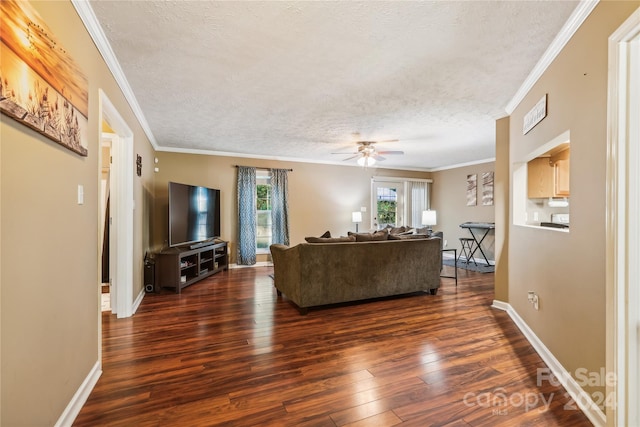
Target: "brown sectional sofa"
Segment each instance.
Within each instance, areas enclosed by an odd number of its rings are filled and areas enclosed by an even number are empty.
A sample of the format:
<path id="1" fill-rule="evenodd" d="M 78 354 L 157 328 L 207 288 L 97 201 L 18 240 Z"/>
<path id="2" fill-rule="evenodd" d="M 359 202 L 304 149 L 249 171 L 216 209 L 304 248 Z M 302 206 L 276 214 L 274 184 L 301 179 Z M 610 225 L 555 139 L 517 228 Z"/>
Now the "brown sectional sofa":
<path id="1" fill-rule="evenodd" d="M 366 241 L 340 241 L 328 243 L 302 243 L 292 247 L 276 244 L 270 247 L 274 266 L 274 283 L 279 295 L 283 294 L 300 308 L 303 313 L 310 307 L 425 291 L 435 295 L 440 284 L 440 275 L 442 255 L 439 237 L 414 239 Z"/>

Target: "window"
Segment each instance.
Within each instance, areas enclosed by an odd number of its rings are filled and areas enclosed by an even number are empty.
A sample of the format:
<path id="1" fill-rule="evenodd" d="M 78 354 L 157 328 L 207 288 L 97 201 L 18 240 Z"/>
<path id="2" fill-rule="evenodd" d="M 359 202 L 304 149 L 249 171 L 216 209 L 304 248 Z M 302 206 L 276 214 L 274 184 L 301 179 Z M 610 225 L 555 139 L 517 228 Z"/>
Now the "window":
<path id="1" fill-rule="evenodd" d="M 389 225 L 394 226 L 402 226 L 421 227 L 422 211 L 429 208 L 430 179 L 419 179 L 384 177 L 373 177 L 372 182 L 372 191 L 371 195 L 372 207 L 372 228 L 380 229 Z"/>
<path id="2" fill-rule="evenodd" d="M 397 226 L 397 220 L 398 194 L 396 188 L 382 187 L 378 187 L 377 190 L 376 200 L 377 212 L 377 217 L 380 224 L 387 224 Z"/>
<path id="3" fill-rule="evenodd" d="M 257 209 L 256 214 L 256 222 L 257 226 L 256 235 L 256 245 L 257 253 L 268 253 L 272 240 L 271 200 L 271 192 L 270 175 L 268 171 L 257 171 L 256 176 L 256 205 Z"/>

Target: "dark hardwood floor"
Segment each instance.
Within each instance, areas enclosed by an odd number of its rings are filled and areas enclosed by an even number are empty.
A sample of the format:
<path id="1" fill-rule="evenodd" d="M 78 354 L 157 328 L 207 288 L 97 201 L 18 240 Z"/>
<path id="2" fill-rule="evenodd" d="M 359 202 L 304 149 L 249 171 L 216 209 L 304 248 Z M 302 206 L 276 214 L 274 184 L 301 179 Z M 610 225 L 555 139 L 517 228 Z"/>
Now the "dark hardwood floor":
<path id="1" fill-rule="evenodd" d="M 314 309 L 304 316 L 284 297 L 278 298 L 269 276 L 273 269 L 264 267 L 225 271 L 184 289 L 181 293 L 147 294 L 136 314 L 127 320 L 103 313 L 103 374 L 75 422 L 74 426 L 385 426 L 590 426 L 589 420 L 574 408 L 564 389 L 545 382 L 537 386 L 537 369 L 546 366 L 505 312 L 490 307 L 493 299 L 493 274 L 474 273 L 459 269 L 458 287 L 452 279 L 443 279 L 438 295 L 423 294 Z M 443 274 L 453 273 L 447 266 Z"/>

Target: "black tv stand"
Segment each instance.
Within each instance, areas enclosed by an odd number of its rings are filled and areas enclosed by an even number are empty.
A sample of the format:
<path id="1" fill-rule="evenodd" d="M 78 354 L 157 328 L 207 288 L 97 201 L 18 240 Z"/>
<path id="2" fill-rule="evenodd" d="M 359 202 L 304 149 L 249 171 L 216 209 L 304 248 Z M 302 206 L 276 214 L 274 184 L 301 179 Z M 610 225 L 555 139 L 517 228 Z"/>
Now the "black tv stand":
<path id="1" fill-rule="evenodd" d="M 202 242 L 205 244 L 195 248 L 187 247 L 176 247 L 166 249 L 157 254 L 157 258 L 158 273 L 156 277 L 160 287 L 174 288 L 177 293 L 180 293 L 182 289 L 205 278 L 221 271 L 228 270 L 228 246 L 226 241 L 217 240 L 217 241 Z"/>

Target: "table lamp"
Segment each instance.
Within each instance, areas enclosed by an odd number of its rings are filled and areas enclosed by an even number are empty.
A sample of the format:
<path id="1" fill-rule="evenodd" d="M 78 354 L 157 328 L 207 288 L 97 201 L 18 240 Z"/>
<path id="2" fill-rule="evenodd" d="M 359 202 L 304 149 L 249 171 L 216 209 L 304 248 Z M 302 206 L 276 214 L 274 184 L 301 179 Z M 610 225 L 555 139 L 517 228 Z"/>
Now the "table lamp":
<path id="1" fill-rule="evenodd" d="M 428 229 L 430 235 L 432 231 L 432 226 L 437 224 L 436 217 L 436 211 L 434 210 L 426 210 L 422 212 L 422 225 L 427 225 Z"/>
<path id="2" fill-rule="evenodd" d="M 362 212 L 358 211 L 354 212 L 352 212 L 352 222 L 356 224 L 356 234 L 358 231 L 358 224 L 362 222 Z"/>

